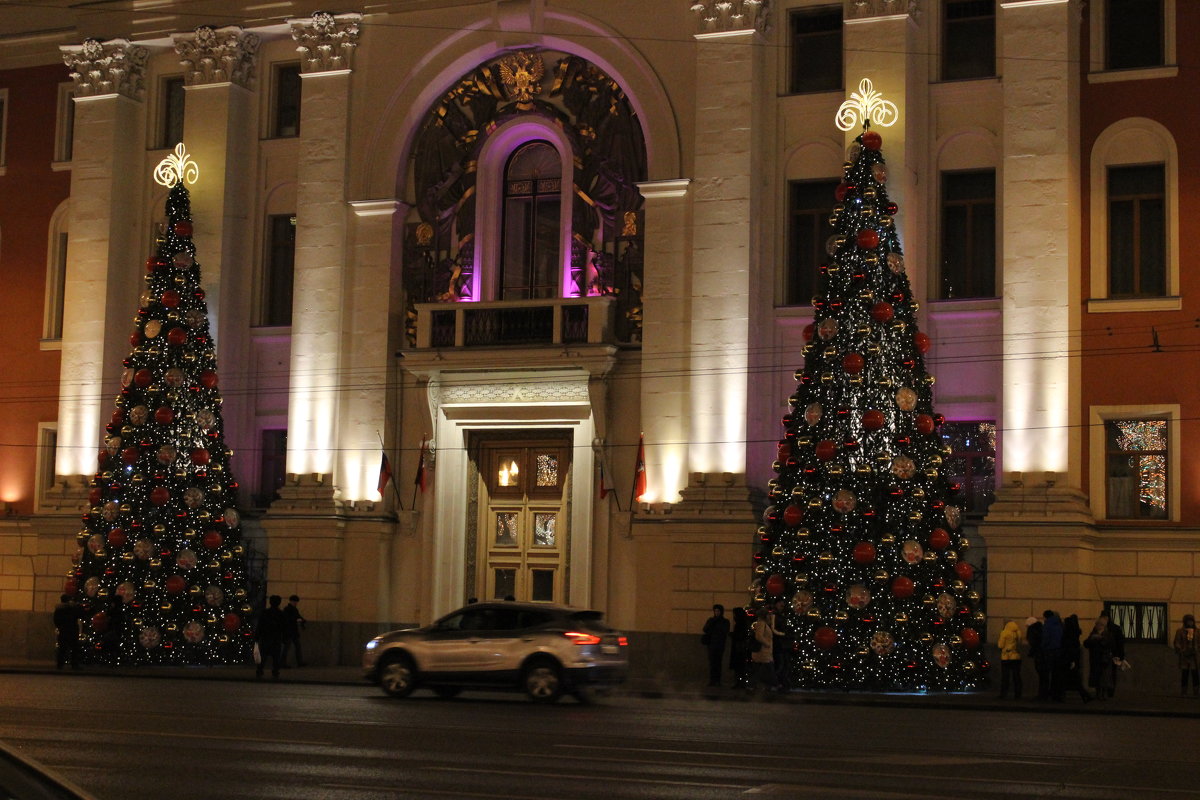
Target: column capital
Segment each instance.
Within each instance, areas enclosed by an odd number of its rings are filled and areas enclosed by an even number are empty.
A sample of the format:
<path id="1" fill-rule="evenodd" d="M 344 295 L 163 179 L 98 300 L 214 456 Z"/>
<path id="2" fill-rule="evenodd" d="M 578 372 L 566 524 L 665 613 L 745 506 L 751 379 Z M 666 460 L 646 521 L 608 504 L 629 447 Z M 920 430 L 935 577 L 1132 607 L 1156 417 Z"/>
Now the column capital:
<path id="1" fill-rule="evenodd" d="M 697 37 L 708 37 L 725 36 L 756 32 L 765 33 L 769 25 L 769 0 L 694 0 L 691 5 L 691 10 L 696 14 L 698 25 Z"/>
<path id="2" fill-rule="evenodd" d="M 146 48 L 134 45 L 124 39 L 114 39 L 105 41 L 89 38 L 79 45 L 69 45 L 60 47 L 65 64 L 70 68 L 76 98 L 119 94 L 140 101 L 144 91 L 145 69 L 149 53 Z"/>
<path id="3" fill-rule="evenodd" d="M 864 21 L 874 18 L 904 16 L 916 18 L 920 12 L 918 0 L 844 0 L 844 19 L 848 21 Z"/>
<path id="4" fill-rule="evenodd" d="M 303 54 L 302 73 L 318 73 L 351 70 L 353 57 L 360 36 L 362 14 L 356 13 L 333 14 L 328 12 L 315 12 L 310 18 L 288 19 L 292 37 L 298 44 L 297 51 Z"/>
<path id="5" fill-rule="evenodd" d="M 180 62 L 185 70 L 185 86 L 194 86 L 229 82 L 245 88 L 251 88 L 254 82 L 255 58 L 260 42 L 256 34 L 245 32 L 240 26 L 227 26 L 219 28 L 200 26 L 191 33 L 172 34 L 175 49 L 181 58 Z"/>

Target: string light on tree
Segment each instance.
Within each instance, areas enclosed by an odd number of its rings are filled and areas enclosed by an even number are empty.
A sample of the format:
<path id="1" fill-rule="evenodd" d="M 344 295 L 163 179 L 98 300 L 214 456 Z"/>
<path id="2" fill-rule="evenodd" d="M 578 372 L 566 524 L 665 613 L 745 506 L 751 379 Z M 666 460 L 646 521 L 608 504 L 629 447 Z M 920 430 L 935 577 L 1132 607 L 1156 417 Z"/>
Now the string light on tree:
<path id="1" fill-rule="evenodd" d="M 861 122 L 863 131 L 848 149 L 843 178 L 835 193 L 831 219 L 835 232 L 825 246 L 831 261 L 820 267 L 813 322 L 804 329 L 804 359 L 783 427 L 754 564 L 751 603 L 783 604 L 775 626 L 784 628 L 795 644 L 786 657 L 792 686 L 871 689 L 963 689 L 977 686 L 988 667 L 979 648 L 984 619 L 973 583 L 979 576 L 966 559 L 957 489 L 944 474 L 945 449 L 939 430 L 945 419 L 932 408 L 933 377 L 923 363 L 932 341 L 917 328 L 917 313 L 894 220 L 899 208 L 888 198 L 883 139 L 870 125 L 895 123 L 899 111 L 865 79 L 838 112 L 837 125 L 845 131 Z"/>
<path id="2" fill-rule="evenodd" d="M 132 350 L 122 364 L 121 386 L 98 459 L 72 569 L 63 590 L 80 598 L 91 660 L 111 664 L 199 664 L 244 662 L 251 646 L 244 547 L 236 501 L 238 486 L 230 468 L 231 451 L 225 446 L 218 373 L 194 243 L 189 195 L 184 183 L 196 182 L 200 171 L 181 143 L 154 170 L 154 180 L 170 188 L 166 206 L 168 221 L 153 256 L 146 260 L 145 282 L 129 339 Z"/>

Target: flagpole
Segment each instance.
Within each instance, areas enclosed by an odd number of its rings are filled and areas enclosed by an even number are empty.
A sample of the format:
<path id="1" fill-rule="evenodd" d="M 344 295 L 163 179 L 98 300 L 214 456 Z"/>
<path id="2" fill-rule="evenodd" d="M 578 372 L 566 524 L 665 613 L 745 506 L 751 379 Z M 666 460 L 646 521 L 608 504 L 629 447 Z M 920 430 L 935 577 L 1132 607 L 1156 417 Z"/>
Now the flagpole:
<path id="1" fill-rule="evenodd" d="M 639 483 L 645 479 L 639 480 L 639 473 L 644 474 L 645 467 L 644 458 L 644 433 L 639 435 L 639 441 L 635 463 L 635 467 L 631 489 L 631 496 L 628 510 L 633 511 L 635 502 L 639 496 L 637 491 Z"/>
<path id="2" fill-rule="evenodd" d="M 412 503 L 411 507 L 415 510 L 416 507 L 417 493 L 421 483 L 421 478 L 424 467 L 426 444 L 427 434 L 423 433 L 419 454 L 419 458 L 417 468 L 417 473 L 415 477 L 414 483 Z"/>
<path id="3" fill-rule="evenodd" d="M 399 510 L 404 511 L 406 510 L 402 502 L 402 498 L 400 494 L 393 474 L 389 481 L 391 483 L 393 491 Z M 381 445 L 381 451 L 386 457 L 386 448 L 380 433 L 377 429 L 376 433 Z"/>

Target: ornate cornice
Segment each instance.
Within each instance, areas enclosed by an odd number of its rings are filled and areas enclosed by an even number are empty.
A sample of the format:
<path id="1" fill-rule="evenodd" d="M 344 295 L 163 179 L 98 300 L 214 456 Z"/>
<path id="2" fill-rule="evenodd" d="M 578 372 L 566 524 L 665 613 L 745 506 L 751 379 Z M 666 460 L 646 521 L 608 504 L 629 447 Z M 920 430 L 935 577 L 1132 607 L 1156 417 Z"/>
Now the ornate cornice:
<path id="1" fill-rule="evenodd" d="M 696 14 L 699 28 L 697 35 L 726 35 L 752 31 L 765 32 L 769 23 L 769 0 L 694 0 L 690 9 Z"/>
<path id="2" fill-rule="evenodd" d="M 918 0 L 845 0 L 844 17 L 848 20 L 861 20 L 876 17 L 907 15 L 915 18 L 919 13 Z"/>
<path id="3" fill-rule="evenodd" d="M 333 14 L 328 12 L 316 12 L 308 19 L 288 19 L 293 39 L 298 43 L 297 51 L 303 54 L 302 73 L 316 73 L 348 70 L 352 69 L 353 56 L 360 34 L 362 15 L 358 13 Z"/>
<path id="4" fill-rule="evenodd" d="M 258 35 L 245 32 L 240 26 L 228 26 L 220 28 L 200 26 L 192 33 L 173 34 L 172 39 L 185 71 L 185 85 L 191 86 L 230 82 L 245 88 L 251 88 L 255 77 L 255 58 L 260 42 Z"/>
<path id="5" fill-rule="evenodd" d="M 145 69 L 148 57 L 148 50 L 123 39 L 115 39 L 102 42 L 96 39 L 87 39 L 80 45 L 60 46 L 64 61 L 71 70 L 71 77 L 74 82 L 74 97 L 84 97 L 117 94 L 140 100 L 143 93 Z"/>

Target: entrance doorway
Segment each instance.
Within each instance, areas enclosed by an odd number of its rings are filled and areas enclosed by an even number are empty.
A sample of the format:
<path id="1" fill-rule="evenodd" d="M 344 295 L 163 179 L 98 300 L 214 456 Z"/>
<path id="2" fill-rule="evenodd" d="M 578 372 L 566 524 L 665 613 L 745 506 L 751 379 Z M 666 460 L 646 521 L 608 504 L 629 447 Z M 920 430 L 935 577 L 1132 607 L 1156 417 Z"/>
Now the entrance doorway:
<path id="1" fill-rule="evenodd" d="M 569 534 L 568 509 L 571 441 L 566 435 L 534 439 L 482 439 L 476 452 L 479 471 L 479 512 L 475 586 L 479 597 L 490 599 L 511 598 L 522 601 L 565 603 L 568 591 L 567 558 Z"/>

